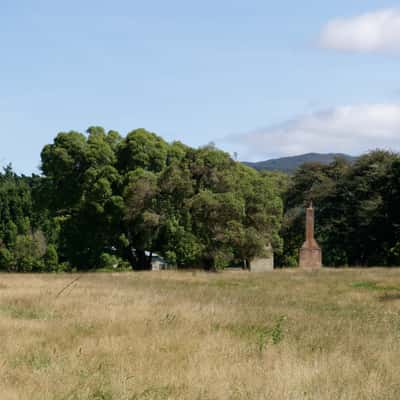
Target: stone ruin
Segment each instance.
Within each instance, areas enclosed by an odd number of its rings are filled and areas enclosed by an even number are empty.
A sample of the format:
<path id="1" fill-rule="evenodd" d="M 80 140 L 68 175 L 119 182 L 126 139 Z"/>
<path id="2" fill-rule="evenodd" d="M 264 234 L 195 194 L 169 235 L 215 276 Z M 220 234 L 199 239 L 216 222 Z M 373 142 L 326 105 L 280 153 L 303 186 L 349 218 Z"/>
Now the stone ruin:
<path id="1" fill-rule="evenodd" d="M 322 254 L 321 249 L 316 241 L 314 237 L 314 210 L 312 202 L 311 202 L 309 207 L 306 210 L 306 239 L 303 245 L 300 250 L 299 265 L 300 268 L 313 269 L 322 267 Z"/>

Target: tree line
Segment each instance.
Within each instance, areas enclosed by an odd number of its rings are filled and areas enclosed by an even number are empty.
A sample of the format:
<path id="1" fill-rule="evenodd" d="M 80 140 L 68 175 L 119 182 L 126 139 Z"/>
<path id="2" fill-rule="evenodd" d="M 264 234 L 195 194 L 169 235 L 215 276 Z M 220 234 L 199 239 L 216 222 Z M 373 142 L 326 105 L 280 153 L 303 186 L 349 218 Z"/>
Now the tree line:
<path id="1" fill-rule="evenodd" d="M 142 270 L 151 268 L 152 254 L 160 254 L 169 264 L 182 268 L 194 267 L 215 270 L 230 266 L 248 267 L 254 258 L 267 255 L 269 244 L 274 249 L 277 267 L 297 266 L 299 249 L 304 239 L 304 208 L 311 199 L 316 205 L 316 237 L 322 247 L 324 264 L 331 266 L 400 265 L 400 212 L 398 206 L 400 199 L 400 158 L 398 154 L 377 150 L 362 156 L 354 164 L 339 158 L 329 165 L 314 163 L 303 164 L 292 176 L 281 173 L 259 172 L 232 159 L 230 155 L 210 145 L 195 149 L 178 142 L 168 143 L 155 134 L 142 129 L 134 130 L 124 137 L 114 131 L 106 131 L 100 127 L 90 127 L 86 133 L 72 132 L 59 133 L 51 144 L 46 145 L 41 152 L 41 175 L 19 176 L 8 165 L 0 175 L 0 269 L 10 271 L 50 271 L 87 270 L 112 267 Z"/>
<path id="2" fill-rule="evenodd" d="M 312 200 L 316 206 L 316 237 L 323 250 L 323 264 L 329 266 L 395 266 L 400 264 L 400 156 L 392 151 L 375 150 L 358 158 L 356 162 L 351 163 L 339 158 L 329 165 L 314 163 L 305 164 L 296 170 L 284 195 L 285 213 L 282 225 L 281 234 L 284 239 L 284 249 L 279 258 L 279 263 L 286 266 L 295 265 L 297 261 L 297 251 L 304 238 L 304 207 Z"/>
<path id="3" fill-rule="evenodd" d="M 147 269 L 151 267 L 152 254 L 156 253 L 164 257 L 169 264 L 179 267 L 199 267 L 209 269 L 217 269 L 236 264 L 247 266 L 255 256 L 264 254 L 269 243 L 278 251 L 283 245 L 279 234 L 283 211 L 282 199 L 274 177 L 268 174 L 261 174 L 233 160 L 228 154 L 216 149 L 212 145 L 194 149 L 179 142 L 169 144 L 155 134 L 141 129 L 132 131 L 125 137 L 114 131 L 105 132 L 102 127 L 90 127 L 86 134 L 71 132 L 57 134 L 53 143 L 45 146 L 41 153 L 41 176 L 17 176 L 9 166 L 0 177 L 0 268 L 13 271 L 35 271 L 79 269 L 83 270 L 113 266 Z"/>

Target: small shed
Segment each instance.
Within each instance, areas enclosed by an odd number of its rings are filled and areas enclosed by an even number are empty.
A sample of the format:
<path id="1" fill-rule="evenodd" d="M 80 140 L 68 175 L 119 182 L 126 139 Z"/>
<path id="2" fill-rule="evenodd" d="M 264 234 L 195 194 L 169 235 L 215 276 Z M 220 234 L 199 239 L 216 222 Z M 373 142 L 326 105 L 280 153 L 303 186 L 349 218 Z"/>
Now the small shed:
<path id="1" fill-rule="evenodd" d="M 266 255 L 263 257 L 258 257 L 251 261 L 250 264 L 250 271 L 255 272 L 260 272 L 273 271 L 274 269 L 274 256 L 273 251 L 271 246 L 270 245 L 266 247 L 265 251 Z"/>
<path id="2" fill-rule="evenodd" d="M 153 253 L 152 258 L 152 262 L 151 260 L 152 266 L 152 270 L 154 271 L 158 271 L 166 269 L 168 269 L 168 264 L 165 259 L 158 255 Z"/>

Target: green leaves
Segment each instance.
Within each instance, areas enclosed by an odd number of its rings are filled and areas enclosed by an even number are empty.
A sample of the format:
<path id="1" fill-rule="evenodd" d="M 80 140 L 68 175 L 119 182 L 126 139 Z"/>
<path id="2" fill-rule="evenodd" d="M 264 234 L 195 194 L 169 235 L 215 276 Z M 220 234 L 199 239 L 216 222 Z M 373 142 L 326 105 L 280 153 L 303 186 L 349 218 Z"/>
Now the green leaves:
<path id="1" fill-rule="evenodd" d="M 233 261 L 241 262 L 263 254 L 265 247 L 271 244 L 279 246 L 278 235 L 282 214 L 282 206 L 277 180 L 266 174 L 262 175 L 232 160 L 228 154 L 218 150 L 214 146 L 192 149 L 178 142 L 169 144 L 155 134 L 142 129 L 133 130 L 124 138 L 114 131 L 106 132 L 102 127 L 90 127 L 85 135 L 77 132 L 59 133 L 53 143 L 42 150 L 42 170 L 45 177 L 37 184 L 39 197 L 46 200 L 52 216 L 57 216 L 59 223 L 59 238 L 58 255 L 62 261 L 68 261 L 82 269 L 100 265 L 104 254 L 123 258 L 129 261 L 134 268 L 142 269 L 151 267 L 151 254 L 156 252 L 162 255 L 171 263 L 181 266 L 204 266 L 210 268 L 223 268 Z"/>
<path id="2" fill-rule="evenodd" d="M 347 265 L 392 265 L 400 261 L 394 250 L 400 237 L 400 215 L 398 206 L 400 199 L 398 188 L 400 175 L 398 170 L 399 156 L 386 151 L 376 150 L 362 156 L 352 165 L 340 159 L 329 165 L 311 164 L 304 165 L 297 170 L 287 191 L 286 198 L 286 211 L 282 233 L 285 243 L 285 257 L 279 261 L 284 265 L 292 261 L 304 239 L 304 206 L 312 199 L 316 207 L 316 237 L 323 250 L 324 264 L 336 266 Z"/>
<path id="3" fill-rule="evenodd" d="M 129 133 L 118 148 L 118 162 L 120 170 L 125 173 L 140 168 L 155 172 L 160 172 L 165 167 L 168 153 L 168 146 L 166 142 L 158 136 L 143 129 L 138 129 Z"/>

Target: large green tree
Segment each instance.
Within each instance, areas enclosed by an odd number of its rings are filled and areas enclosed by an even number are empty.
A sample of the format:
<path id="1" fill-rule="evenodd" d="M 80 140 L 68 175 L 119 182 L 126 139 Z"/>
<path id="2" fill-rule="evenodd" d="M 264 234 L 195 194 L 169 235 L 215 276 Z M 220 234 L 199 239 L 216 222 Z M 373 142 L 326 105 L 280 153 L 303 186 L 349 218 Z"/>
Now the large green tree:
<path id="1" fill-rule="evenodd" d="M 279 231 L 282 207 L 276 181 L 232 160 L 229 155 L 210 146 L 198 149 L 192 149 L 178 142 L 170 144 L 155 134 L 142 129 L 134 130 L 124 137 L 113 131 L 106 132 L 100 127 L 92 127 L 84 134 L 73 132 L 59 134 L 52 143 L 42 150 L 42 169 L 44 177 L 41 184 L 41 192 L 47 194 L 49 210 L 60 223 L 59 248 L 60 259 L 80 268 L 88 268 L 101 264 L 102 254 L 108 253 L 126 260 L 136 269 L 147 269 L 151 267 L 151 255 L 156 252 L 164 256 L 169 262 L 181 266 L 204 266 L 208 268 L 221 268 L 232 262 L 249 261 L 263 252 L 270 243 L 280 250 Z"/>

